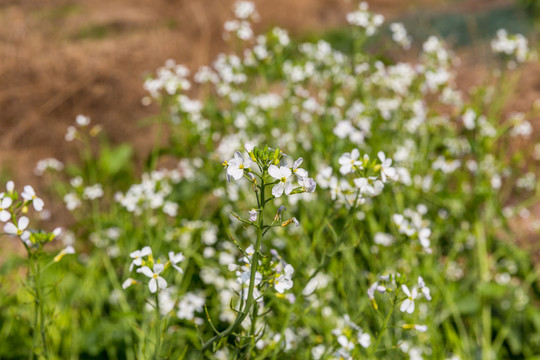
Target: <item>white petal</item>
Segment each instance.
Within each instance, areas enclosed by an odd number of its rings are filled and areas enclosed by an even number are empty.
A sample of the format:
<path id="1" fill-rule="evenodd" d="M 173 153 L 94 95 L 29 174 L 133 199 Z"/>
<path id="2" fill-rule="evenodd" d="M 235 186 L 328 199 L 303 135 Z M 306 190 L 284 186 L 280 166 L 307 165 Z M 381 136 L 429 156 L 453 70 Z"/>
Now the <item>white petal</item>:
<path id="1" fill-rule="evenodd" d="M 29 219 L 26 217 L 24 216 L 20 218 L 18 222 L 18 227 L 21 231 L 22 230 L 26 229 L 29 223 Z"/>
<path id="2" fill-rule="evenodd" d="M 1 222 L 5 222 L 9 220 L 10 218 L 10 214 L 9 212 L 4 210 L 5 211 L 0 211 L 0 220 Z"/>
<path id="3" fill-rule="evenodd" d="M 277 183 L 272 189 L 272 195 L 276 197 L 276 198 L 281 196 L 282 195 L 285 188 L 285 185 L 281 182 Z"/>
<path id="4" fill-rule="evenodd" d="M 139 254 L 140 257 L 147 256 L 153 253 L 152 252 L 151 247 L 147 246 L 145 247 L 141 250 L 140 256 Z"/>
<path id="5" fill-rule="evenodd" d="M 157 282 L 155 278 L 152 278 L 149 283 L 149 288 L 151 293 L 155 293 L 157 290 Z"/>
<path id="6" fill-rule="evenodd" d="M 407 297 L 407 299 L 405 299 L 402 303 L 400 307 L 400 311 L 403 312 L 407 311 L 408 306 L 409 306 L 410 301 Z"/>
<path id="7" fill-rule="evenodd" d="M 154 274 L 160 274 L 164 269 L 164 264 L 159 263 L 155 263 L 157 264 L 154 264 L 153 268 L 154 272 Z"/>
<path id="8" fill-rule="evenodd" d="M 243 177 L 244 173 L 244 170 L 239 168 L 231 168 L 230 165 L 227 169 L 227 174 L 232 177 L 233 177 L 234 180 L 239 180 Z"/>
<path id="9" fill-rule="evenodd" d="M 141 273 L 150 278 L 153 278 L 154 273 L 152 271 L 149 267 L 145 266 L 137 270 L 137 272 Z"/>
<path id="10" fill-rule="evenodd" d="M 281 179 L 282 176 L 281 172 L 277 166 L 273 165 L 271 165 L 268 169 L 268 174 L 271 176 L 276 179 Z"/>
<path id="11" fill-rule="evenodd" d="M 298 170 L 294 173 L 299 177 L 302 178 L 306 178 L 308 176 L 308 172 L 306 170 L 299 168 L 301 169 L 296 169 Z"/>
<path id="12" fill-rule="evenodd" d="M 11 223 L 7 223 L 4 227 L 4 231 L 9 234 L 16 235 L 18 231 L 17 227 L 13 224 Z"/>
<path id="13" fill-rule="evenodd" d="M 283 177 L 288 178 L 292 175 L 292 171 L 289 168 L 282 166 L 280 169 L 282 176 Z"/>
<path id="14" fill-rule="evenodd" d="M 402 287 L 403 292 L 409 297 L 411 297 L 411 294 L 407 286 L 403 284 Z"/>
<path id="15" fill-rule="evenodd" d="M 167 287 L 167 281 L 162 277 L 158 277 L 157 280 L 158 285 L 160 289 L 166 289 Z"/>
<path id="16" fill-rule="evenodd" d="M 35 210 L 39 212 L 40 211 L 42 211 L 44 206 L 44 202 L 43 200 L 39 198 L 35 198 L 32 203 Z"/>
<path id="17" fill-rule="evenodd" d="M 295 161 L 293 165 L 293 169 L 297 169 L 302 163 L 303 162 L 303 158 L 299 157 L 301 158 L 299 158 Z"/>
<path id="18" fill-rule="evenodd" d="M 293 186 L 291 182 L 286 182 L 285 185 L 285 190 L 284 190 L 286 195 L 289 195 L 293 189 Z"/>
<path id="19" fill-rule="evenodd" d="M 2 200 L 1 205 L 0 207 L 4 209 L 5 209 L 9 208 L 12 204 L 12 199 L 8 197 L 7 197 L 3 199 Z"/>

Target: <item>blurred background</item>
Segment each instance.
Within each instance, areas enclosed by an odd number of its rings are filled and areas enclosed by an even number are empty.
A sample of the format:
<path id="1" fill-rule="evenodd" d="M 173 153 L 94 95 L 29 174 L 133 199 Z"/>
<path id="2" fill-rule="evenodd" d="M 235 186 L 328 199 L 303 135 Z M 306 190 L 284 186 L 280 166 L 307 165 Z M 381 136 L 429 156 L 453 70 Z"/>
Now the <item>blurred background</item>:
<path id="1" fill-rule="evenodd" d="M 232 17 L 232 0 L 91 0 L 79 1 L 57 0 L 0 0 L 0 157 L 1 181 L 11 177 L 17 181 L 37 185 L 32 170 L 37 161 L 45 157 L 55 157 L 63 161 L 69 160 L 69 145 L 64 142 L 65 131 L 78 113 L 92 117 L 93 123 L 102 124 L 113 143 L 130 142 L 139 158 L 148 152 L 154 137 L 148 135 L 149 129 L 144 120 L 159 111 L 153 106 L 144 107 L 140 101 L 145 95 L 142 85 L 144 77 L 171 58 L 193 70 L 199 66 L 211 63 L 217 53 L 232 49 L 222 38 L 223 23 Z M 481 80 L 491 55 L 486 46 L 499 28 L 522 33 L 530 39 L 535 37 L 534 18 L 540 11 L 540 3 L 535 0 L 374 0 L 369 2 L 370 9 L 385 16 L 388 21 L 402 21 L 412 36 L 416 47 L 411 50 L 413 55 L 429 35 L 443 36 L 461 58 L 459 81 L 465 89 Z M 338 45 L 348 34 L 344 15 L 356 7 L 356 2 L 344 0 L 273 0 L 255 2 L 261 17 L 256 30 L 266 30 L 275 24 L 284 28 L 294 37 L 303 39 L 322 34 Z M 528 106 L 538 97 L 540 90 L 540 76 L 528 76 L 540 72 L 537 64 L 526 67 L 518 92 L 510 105 L 516 110 Z M 411 59 L 415 56 L 403 53 L 395 56 Z"/>

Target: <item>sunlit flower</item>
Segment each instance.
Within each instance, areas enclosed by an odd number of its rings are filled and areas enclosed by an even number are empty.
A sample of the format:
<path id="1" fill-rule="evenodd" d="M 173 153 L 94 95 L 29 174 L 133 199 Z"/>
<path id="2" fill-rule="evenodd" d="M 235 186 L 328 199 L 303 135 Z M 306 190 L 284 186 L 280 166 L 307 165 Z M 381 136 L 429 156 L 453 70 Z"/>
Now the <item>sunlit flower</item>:
<path id="1" fill-rule="evenodd" d="M 272 189 L 272 195 L 276 197 L 280 197 L 284 193 L 289 196 L 293 188 L 290 178 L 293 172 L 288 168 L 284 166 L 278 167 L 272 164 L 268 169 L 268 174 L 279 181 Z"/>
<path id="2" fill-rule="evenodd" d="M 362 168 L 362 162 L 358 159 L 360 158 L 360 154 L 358 149 L 354 149 L 349 153 L 345 153 L 340 157 L 338 161 L 341 166 L 339 171 L 344 175 L 345 175 L 353 171 L 353 170 Z"/>
<path id="3" fill-rule="evenodd" d="M 229 160 L 227 164 L 228 164 L 227 169 L 227 175 L 231 176 L 235 180 L 240 180 L 244 175 L 244 169 L 249 169 L 252 164 L 252 160 L 248 157 L 244 158 L 242 154 L 237 151 L 234 155 L 233 159 Z"/>
<path id="4" fill-rule="evenodd" d="M 36 196 L 36 194 L 32 186 L 28 185 L 26 185 L 22 194 L 20 195 L 27 201 L 31 201 L 35 210 L 39 212 L 39 211 L 43 210 L 44 204 L 43 200 Z"/>
<path id="5" fill-rule="evenodd" d="M 410 314 L 414 313 L 415 306 L 414 301 L 417 297 L 418 293 L 416 288 L 412 288 L 412 293 L 407 286 L 403 284 L 402 287 L 403 292 L 404 292 L 407 297 L 402 303 L 400 309 L 401 312 L 406 312 Z"/>
<path id="6" fill-rule="evenodd" d="M 159 263 L 153 265 L 153 270 L 146 266 L 144 266 L 136 271 L 143 274 L 151 279 L 148 285 L 151 293 L 155 293 L 159 286 L 159 289 L 166 289 L 167 285 L 167 281 L 162 277 L 158 275 L 164 270 L 164 265 Z"/>
<path id="7" fill-rule="evenodd" d="M 132 270 L 135 265 L 137 266 L 141 266 L 142 265 L 143 257 L 147 256 L 152 254 L 152 250 L 148 245 L 140 250 L 137 250 L 131 253 L 130 252 L 130 256 L 133 260 L 130 266 L 129 271 L 133 271 Z"/>
<path id="8" fill-rule="evenodd" d="M 30 232 L 25 228 L 27 228 L 29 224 L 29 220 L 27 217 L 23 216 L 18 220 L 17 226 L 10 222 L 10 223 L 5 224 L 4 229 L 4 231 L 8 234 L 18 236 L 24 241 L 28 240 L 30 237 Z"/>

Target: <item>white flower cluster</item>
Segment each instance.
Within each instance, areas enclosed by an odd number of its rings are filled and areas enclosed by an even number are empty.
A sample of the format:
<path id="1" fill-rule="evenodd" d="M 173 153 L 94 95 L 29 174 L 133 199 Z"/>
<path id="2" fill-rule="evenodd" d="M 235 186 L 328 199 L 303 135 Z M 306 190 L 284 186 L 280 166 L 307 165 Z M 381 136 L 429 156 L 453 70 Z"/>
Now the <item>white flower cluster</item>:
<path id="1" fill-rule="evenodd" d="M 431 240 L 430 242 L 431 230 L 429 227 L 429 222 L 422 217 L 427 213 L 427 207 L 424 205 L 418 205 L 416 211 L 411 209 L 405 209 L 403 214 L 394 214 L 392 217 L 393 222 L 397 227 L 400 234 L 404 234 L 411 239 L 417 239 L 422 247 L 426 252 L 431 253 Z"/>
<path id="2" fill-rule="evenodd" d="M 399 311 L 411 314 L 415 311 L 415 301 L 421 294 L 427 301 L 431 301 L 431 294 L 430 290 L 426 285 L 422 277 L 418 276 L 417 286 L 412 287 L 412 291 L 406 284 L 397 285 L 400 283 L 401 275 L 398 273 L 388 275 L 380 276 L 378 281 L 374 282 L 367 290 L 367 294 L 375 309 L 377 309 L 377 305 L 375 299 L 375 293 L 386 294 L 389 290 L 397 292 L 399 287 L 406 297 L 402 300 Z M 415 329 L 421 331 L 425 331 L 423 326 Z M 407 329 L 407 326 L 403 327 Z"/>
<path id="3" fill-rule="evenodd" d="M 365 349 L 371 345 L 371 336 L 362 330 L 362 328 L 355 323 L 351 321 L 349 315 L 346 315 L 338 320 L 338 325 L 332 332 L 333 335 L 337 337 L 337 340 L 340 346 L 332 355 L 331 359 L 337 359 L 352 360 L 353 358 L 351 354 L 355 349 L 358 346 Z"/>
<path id="4" fill-rule="evenodd" d="M 137 215 L 141 215 L 146 210 L 153 210 L 160 209 L 166 214 L 172 217 L 177 216 L 178 204 L 167 200 L 168 195 L 172 193 L 172 184 L 178 183 L 182 177 L 178 170 L 157 170 L 142 175 L 142 182 L 131 186 L 125 194 L 119 192 L 115 194 L 115 200 L 121 204 L 127 211 L 132 212 Z"/>
<path id="5" fill-rule="evenodd" d="M 402 23 L 394 23 L 390 24 L 390 29 L 392 33 L 392 39 L 404 49 L 407 50 L 409 49 L 411 45 L 412 39 L 407 33 L 407 31 L 405 27 Z"/>
<path id="6" fill-rule="evenodd" d="M 174 95 L 182 91 L 190 90 L 191 84 L 187 78 L 190 72 L 185 66 L 176 64 L 174 60 L 170 59 L 166 61 L 165 65 L 157 70 L 157 78 L 148 78 L 144 83 L 144 89 L 149 92 L 150 96 L 154 98 L 159 98 L 162 94 Z"/>
<path id="7" fill-rule="evenodd" d="M 253 3 L 249 1 L 237 1 L 234 5 L 234 11 L 236 19 L 225 22 L 224 27 L 226 33 L 234 33 L 238 39 L 245 40 L 250 40 L 253 36 L 253 31 L 251 27 L 251 22 L 258 20 L 258 14 Z"/>
<path id="8" fill-rule="evenodd" d="M 496 34 L 496 38 L 492 40 L 491 44 L 492 52 L 505 55 L 510 60 L 509 67 L 515 67 L 515 62 L 519 63 L 523 63 L 529 60 L 532 56 L 528 46 L 528 40 L 523 35 L 519 34 L 509 35 L 505 29 L 499 29 Z"/>
<path id="9" fill-rule="evenodd" d="M 294 191 L 312 193 L 316 190 L 316 183 L 314 179 L 308 177 L 308 172 L 300 167 L 304 159 L 300 158 L 293 162 L 289 156 L 283 155 L 285 160 L 278 166 L 271 164 L 268 169 L 268 174 L 275 180 L 275 184 L 272 189 L 272 195 L 277 198 L 283 195 L 289 195 Z M 227 179 L 241 180 L 245 175 L 249 179 L 253 179 L 254 175 L 250 173 L 251 166 L 255 164 L 251 157 L 253 148 L 249 143 L 244 146 L 248 155 L 244 157 L 240 151 L 235 152 L 233 158 L 225 162 L 227 173 Z M 294 174 L 298 183 L 297 187 L 293 186 Z"/>
<path id="10" fill-rule="evenodd" d="M 353 174 L 358 176 L 352 179 L 352 183 L 347 179 L 343 178 L 339 179 L 331 174 L 333 171 L 331 167 L 326 167 L 320 171 L 317 180 L 321 188 L 329 188 L 332 200 L 343 201 L 349 204 L 353 204 L 357 200 L 361 205 L 367 198 L 371 198 L 381 194 L 384 188 L 385 184 L 399 179 L 397 171 L 392 165 L 392 158 L 387 158 L 383 151 L 378 153 L 379 162 L 375 161 L 370 161 L 369 155 L 365 153 L 361 159 L 359 150 L 355 148 L 350 153 L 348 152 L 341 155 L 338 161 L 340 165 L 339 173 L 343 175 Z"/>
<path id="11" fill-rule="evenodd" d="M 65 136 L 65 141 L 70 142 L 76 139 L 80 134 L 80 130 L 88 130 L 91 121 L 89 117 L 84 115 L 77 115 L 75 121 L 75 126 L 70 125 L 67 129 Z M 100 125 L 96 125 L 89 129 L 89 135 L 93 136 L 97 135 L 102 129 Z"/>
<path id="12" fill-rule="evenodd" d="M 64 164 L 60 161 L 54 158 L 46 158 L 37 162 L 36 166 L 34 170 L 34 174 L 37 176 L 41 176 L 48 170 L 58 171 L 62 171 L 64 167 Z"/>
<path id="13" fill-rule="evenodd" d="M 181 262 L 185 259 L 182 253 L 169 252 L 168 256 L 168 260 L 165 264 L 154 260 L 151 248 L 146 246 L 129 254 L 132 259 L 129 270 L 131 272 L 137 266 L 136 272 L 141 273 L 150 279 L 148 283 L 148 286 L 151 293 L 156 293 L 158 289 L 165 290 L 168 284 L 166 280 L 161 275 L 168 265 L 176 269 L 179 273 L 183 273 L 183 271 L 177 264 Z M 128 278 L 124 282 L 122 286 L 124 290 L 131 286 L 139 282 L 132 278 Z"/>
<path id="14" fill-rule="evenodd" d="M 360 27 L 365 29 L 366 35 L 370 36 L 374 35 L 379 27 L 383 24 L 384 20 L 384 16 L 379 14 L 373 14 L 368 10 L 369 6 L 366 2 L 361 2 L 358 8 L 355 12 L 349 13 L 346 18 L 349 24 L 355 26 Z"/>

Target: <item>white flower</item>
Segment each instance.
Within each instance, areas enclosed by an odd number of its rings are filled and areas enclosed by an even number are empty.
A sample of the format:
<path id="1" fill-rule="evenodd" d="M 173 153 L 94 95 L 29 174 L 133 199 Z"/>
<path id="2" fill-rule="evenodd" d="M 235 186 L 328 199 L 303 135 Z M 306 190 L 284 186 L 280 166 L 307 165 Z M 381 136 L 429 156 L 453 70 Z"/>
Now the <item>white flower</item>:
<path id="1" fill-rule="evenodd" d="M 383 182 L 386 183 L 388 177 L 389 178 L 393 181 L 396 177 L 396 169 L 391 166 L 392 164 L 392 159 L 390 158 L 386 158 L 384 152 L 380 151 L 378 154 L 378 158 L 380 159 L 381 163 L 381 177 Z"/>
<path id="2" fill-rule="evenodd" d="M 23 216 L 18 220 L 18 223 L 16 227 L 13 223 L 7 223 L 4 227 L 4 231 L 8 234 L 18 236 L 24 241 L 28 240 L 30 236 L 30 232 L 25 228 L 27 228 L 29 224 L 29 220 L 27 217 Z"/>
<path id="3" fill-rule="evenodd" d="M 67 194 L 64 197 L 64 201 L 66 204 L 66 208 L 70 211 L 74 210 L 77 208 L 81 205 L 81 201 L 76 193 L 72 192 Z"/>
<path id="4" fill-rule="evenodd" d="M 68 126 L 67 131 L 65 135 L 65 141 L 70 142 L 74 140 L 77 134 L 77 129 L 73 126 Z"/>
<path id="5" fill-rule="evenodd" d="M 159 275 L 164 269 L 164 265 L 158 263 L 153 265 L 153 270 L 146 266 L 139 269 L 136 271 L 143 274 L 151 279 L 148 285 L 151 293 L 155 293 L 159 287 L 161 289 L 166 289 L 167 285 L 166 280 Z"/>
<path id="6" fill-rule="evenodd" d="M 252 164 L 252 160 L 247 156 L 244 160 L 244 156 L 238 151 L 234 153 L 234 157 L 228 163 L 227 171 L 227 175 L 231 176 L 235 180 L 239 180 L 243 177 L 244 173 L 244 169 L 248 169 Z"/>
<path id="7" fill-rule="evenodd" d="M 281 293 L 281 294 L 285 291 L 291 289 L 293 285 L 292 277 L 294 273 L 294 269 L 290 264 L 286 265 L 284 269 L 284 273 L 279 276 L 275 281 L 274 286 L 277 292 Z"/>
<path id="8" fill-rule="evenodd" d="M 8 181 L 6 184 L 6 189 L 8 193 L 12 193 L 14 190 L 14 182 L 12 181 Z"/>
<path id="9" fill-rule="evenodd" d="M 376 178 L 372 177 L 367 178 L 361 177 L 363 178 L 357 178 L 353 180 L 355 185 L 360 191 L 361 195 L 367 195 L 372 197 L 376 196 L 380 194 L 384 188 L 384 183 Z"/>
<path id="10" fill-rule="evenodd" d="M 355 346 L 353 342 L 348 339 L 345 335 L 339 335 L 337 339 L 339 344 L 343 347 L 342 348 L 346 350 L 346 351 L 350 351 L 354 350 Z"/>
<path id="11" fill-rule="evenodd" d="M 65 249 L 61 250 L 58 255 L 57 254 L 53 260 L 55 262 L 56 262 L 60 261 L 65 255 L 70 254 L 75 254 L 75 252 L 74 248 L 70 245 L 68 245 Z"/>
<path id="12" fill-rule="evenodd" d="M 0 202 L 0 221 L 5 222 L 9 220 L 11 216 L 9 211 L 7 210 L 12 204 L 12 199 L 8 197 L 4 197 Z"/>
<path id="13" fill-rule="evenodd" d="M 83 193 L 83 198 L 85 199 L 94 200 L 103 196 L 104 192 L 102 186 L 99 184 L 94 184 L 94 185 L 84 188 Z"/>
<path id="14" fill-rule="evenodd" d="M 177 254 L 175 254 L 172 251 L 168 253 L 169 257 L 169 260 L 173 268 L 180 272 L 181 273 L 183 273 L 183 270 L 179 267 L 176 264 L 184 260 L 185 258 L 181 252 Z"/>
<path id="15" fill-rule="evenodd" d="M 76 124 L 80 127 L 84 127 L 89 125 L 90 123 L 90 118 L 86 116 L 82 115 L 77 115 L 75 120 Z"/>
<path id="16" fill-rule="evenodd" d="M 43 200 L 37 197 L 35 192 L 31 185 L 26 185 L 22 194 L 21 194 L 23 198 L 27 201 L 32 201 L 33 206 L 35 210 L 39 212 L 39 211 L 43 210 L 44 204 Z"/>
<path id="17" fill-rule="evenodd" d="M 418 293 L 416 288 L 413 288 L 411 293 L 406 285 L 403 284 L 402 287 L 403 292 L 407 295 L 407 297 L 403 302 L 401 305 L 400 310 L 402 312 L 406 312 L 410 314 L 414 313 L 415 306 L 414 301 L 417 297 Z"/>
<path id="18" fill-rule="evenodd" d="M 300 179 L 306 178 L 308 176 L 308 172 L 305 170 L 299 167 L 302 163 L 303 162 L 303 158 L 299 157 L 294 163 L 292 167 L 292 172 L 297 175 Z"/>
<path id="19" fill-rule="evenodd" d="M 354 149 L 349 153 L 345 153 L 340 157 L 338 161 L 341 166 L 340 168 L 340 172 L 344 175 L 345 175 L 351 172 L 355 169 L 358 168 L 362 168 L 362 163 L 363 162 L 359 161 L 360 154 L 358 149 Z"/>
<path id="20" fill-rule="evenodd" d="M 367 348 L 370 346 L 371 342 L 371 338 L 369 334 L 365 333 L 360 329 L 358 331 L 358 338 L 357 336 L 358 342 L 362 347 Z"/>
<path id="21" fill-rule="evenodd" d="M 139 282 L 132 278 L 128 278 L 123 282 L 122 287 L 124 289 L 126 289 L 132 285 L 136 284 Z"/>
<path id="22" fill-rule="evenodd" d="M 419 241 L 423 248 L 428 249 L 430 245 L 430 241 L 429 238 L 431 234 L 431 230 L 428 228 L 424 228 L 426 227 L 422 228 L 418 231 L 418 237 Z"/>
<path id="23" fill-rule="evenodd" d="M 144 249 L 133 251 L 135 252 L 130 253 L 130 257 L 134 259 L 133 260 L 130 266 L 129 271 L 132 271 L 134 265 L 141 266 L 142 264 L 142 257 L 147 256 L 152 254 L 152 249 L 148 246 L 147 246 L 143 248 Z"/>
<path id="24" fill-rule="evenodd" d="M 313 178 L 309 178 L 305 177 L 306 178 L 300 178 L 298 182 L 302 188 L 302 190 L 309 193 L 313 193 L 316 189 L 317 184 Z"/>
<path id="25" fill-rule="evenodd" d="M 257 220 L 258 214 L 258 210 L 254 209 L 253 209 L 249 211 L 249 221 L 254 222 Z"/>
<path id="26" fill-rule="evenodd" d="M 418 278 L 418 287 L 419 289 L 427 300 L 430 301 L 431 301 L 430 289 L 426 286 L 424 281 L 422 277 L 420 275 Z"/>
<path id="27" fill-rule="evenodd" d="M 284 166 L 278 167 L 274 165 L 271 165 L 268 170 L 268 174 L 279 181 L 272 189 L 272 195 L 276 197 L 280 197 L 284 192 L 287 196 L 290 194 L 293 188 L 292 184 L 289 178 L 292 174 L 292 171 L 288 168 Z"/>

